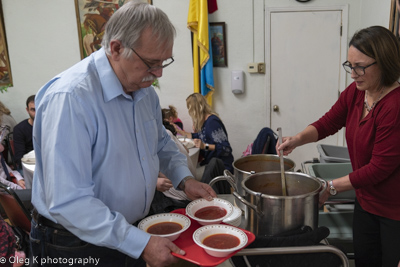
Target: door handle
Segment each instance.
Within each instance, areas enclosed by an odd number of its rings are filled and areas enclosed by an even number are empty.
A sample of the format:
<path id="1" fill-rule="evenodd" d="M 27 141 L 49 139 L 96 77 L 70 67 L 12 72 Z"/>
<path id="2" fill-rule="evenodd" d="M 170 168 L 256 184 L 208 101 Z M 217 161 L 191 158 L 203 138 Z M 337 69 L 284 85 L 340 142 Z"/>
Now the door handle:
<path id="1" fill-rule="evenodd" d="M 275 112 L 279 112 L 279 106 L 278 105 L 274 105 L 273 108 L 274 113 Z"/>

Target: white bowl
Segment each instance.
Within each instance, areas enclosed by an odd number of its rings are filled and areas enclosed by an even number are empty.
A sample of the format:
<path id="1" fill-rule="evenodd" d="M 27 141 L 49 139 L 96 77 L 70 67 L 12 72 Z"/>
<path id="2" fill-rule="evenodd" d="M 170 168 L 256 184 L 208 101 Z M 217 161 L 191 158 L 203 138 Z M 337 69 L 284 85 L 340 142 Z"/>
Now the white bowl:
<path id="1" fill-rule="evenodd" d="M 186 213 L 188 216 L 202 225 L 218 224 L 220 223 L 231 215 L 233 211 L 233 206 L 229 201 L 219 198 L 214 198 L 214 199 L 210 201 L 203 199 L 198 199 L 191 202 L 187 205 L 186 209 Z M 227 211 L 226 215 L 220 218 L 209 220 L 197 218 L 195 215 L 196 212 L 201 209 L 210 206 L 216 206 L 224 209 Z"/>
<path id="2" fill-rule="evenodd" d="M 184 215 L 175 213 L 160 213 L 162 214 L 158 214 L 147 217 L 140 221 L 139 225 L 138 223 L 138 228 L 146 232 L 149 227 L 157 223 L 166 222 L 174 222 L 179 224 L 182 225 L 182 229 L 176 232 L 170 234 L 160 235 L 156 235 L 158 236 L 167 238 L 172 241 L 176 240 L 180 235 L 182 233 L 187 230 L 190 226 L 191 223 L 189 218 Z"/>
<path id="3" fill-rule="evenodd" d="M 206 252 L 208 254 L 215 257 L 225 257 L 234 252 L 242 248 L 247 244 L 248 240 L 247 235 L 243 231 L 238 228 L 232 226 L 221 224 L 211 225 L 203 226 L 197 229 L 193 234 L 193 239 L 196 244 L 204 249 Z M 239 245 L 233 248 L 227 249 L 218 249 L 206 246 L 203 243 L 204 239 L 210 236 L 216 234 L 228 234 L 236 236 L 240 241 Z"/>
<path id="4" fill-rule="evenodd" d="M 235 206 L 234 205 L 232 214 L 227 218 L 223 220 L 223 222 L 231 225 L 239 227 L 239 226 L 241 223 L 242 216 L 242 212 L 241 209 Z"/>

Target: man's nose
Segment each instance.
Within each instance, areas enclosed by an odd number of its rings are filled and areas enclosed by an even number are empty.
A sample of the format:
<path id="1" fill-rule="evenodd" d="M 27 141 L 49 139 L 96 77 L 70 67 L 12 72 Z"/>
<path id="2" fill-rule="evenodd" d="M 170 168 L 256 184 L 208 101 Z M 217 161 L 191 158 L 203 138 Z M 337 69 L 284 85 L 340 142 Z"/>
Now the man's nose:
<path id="1" fill-rule="evenodd" d="M 158 68 L 160 69 L 152 70 L 150 73 L 152 74 L 157 77 L 157 78 L 162 77 L 163 68 Z"/>

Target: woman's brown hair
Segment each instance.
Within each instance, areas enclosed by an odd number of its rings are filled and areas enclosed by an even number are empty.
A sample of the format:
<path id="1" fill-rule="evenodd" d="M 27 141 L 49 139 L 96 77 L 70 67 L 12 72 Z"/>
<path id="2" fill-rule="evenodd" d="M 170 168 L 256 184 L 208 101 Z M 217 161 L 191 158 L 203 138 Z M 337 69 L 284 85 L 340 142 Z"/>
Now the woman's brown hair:
<path id="1" fill-rule="evenodd" d="M 389 86 L 399 79 L 400 75 L 400 48 L 399 41 L 391 31 L 381 26 L 373 26 L 361 30 L 355 33 L 349 43 L 349 47 L 352 46 L 354 47 L 364 54 L 376 60 L 378 66 L 381 72 L 381 79 L 380 84 L 383 86 Z"/>

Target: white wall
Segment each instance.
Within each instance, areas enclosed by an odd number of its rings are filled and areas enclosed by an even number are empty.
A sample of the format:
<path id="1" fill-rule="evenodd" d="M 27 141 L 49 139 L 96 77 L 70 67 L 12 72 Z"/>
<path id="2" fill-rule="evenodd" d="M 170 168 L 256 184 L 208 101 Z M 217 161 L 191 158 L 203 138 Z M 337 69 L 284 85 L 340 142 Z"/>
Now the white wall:
<path id="1" fill-rule="evenodd" d="M 245 94 L 235 96 L 230 89 L 231 70 L 246 70 L 248 62 L 265 62 L 264 8 L 306 5 L 327 6 L 349 4 L 349 38 L 358 29 L 372 25 L 389 26 L 390 0 L 315 0 L 305 3 L 301 3 L 291 0 L 218 0 L 218 11 L 210 15 L 210 22 L 226 22 L 228 67 L 214 68 L 215 88 L 213 106 L 220 115 L 228 131 L 235 159 L 239 158 L 247 145 L 253 141 L 261 128 L 266 127 L 267 115 L 266 106 L 269 96 L 265 93 L 266 84 L 265 75 L 245 73 Z M 15 119 L 20 121 L 26 118 L 25 101 L 28 96 L 36 93 L 39 88 L 55 75 L 79 61 L 80 57 L 74 0 L 42 0 L 38 1 L 24 0 L 2 0 L 9 53 L 14 86 L 6 93 L 0 94 L 0 100 L 10 108 Z M 183 121 L 185 129 L 191 129 L 191 121 L 187 112 L 185 98 L 193 92 L 193 78 L 190 33 L 186 25 L 189 0 L 153 0 L 154 4 L 166 12 L 176 27 L 178 34 L 174 48 L 175 63 L 164 70 L 163 76 L 160 80 L 161 90 L 157 90 L 164 108 L 171 104 L 177 107 L 179 116 Z"/>

